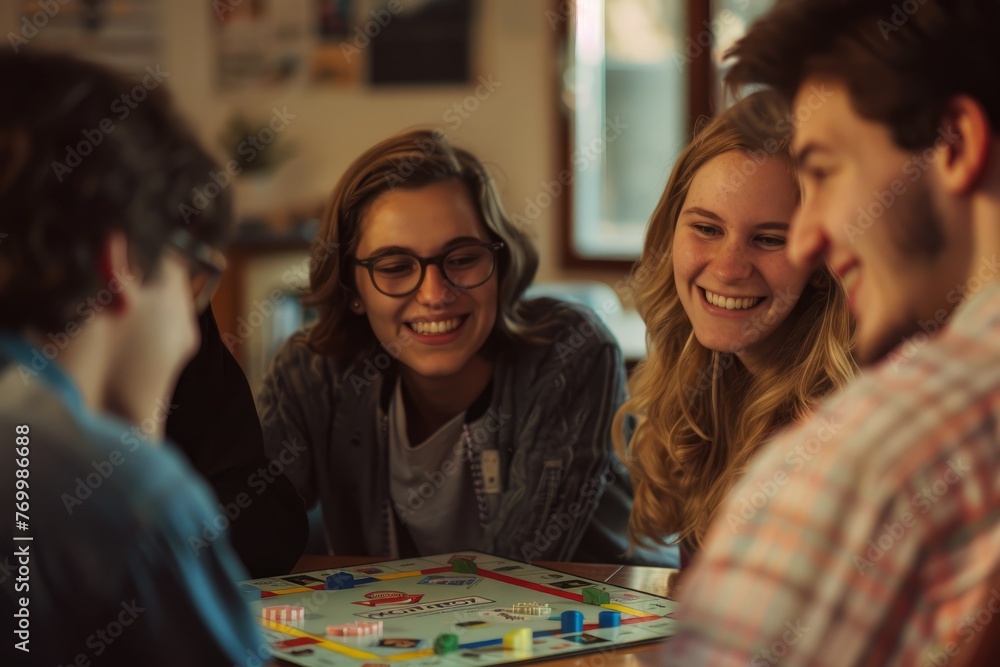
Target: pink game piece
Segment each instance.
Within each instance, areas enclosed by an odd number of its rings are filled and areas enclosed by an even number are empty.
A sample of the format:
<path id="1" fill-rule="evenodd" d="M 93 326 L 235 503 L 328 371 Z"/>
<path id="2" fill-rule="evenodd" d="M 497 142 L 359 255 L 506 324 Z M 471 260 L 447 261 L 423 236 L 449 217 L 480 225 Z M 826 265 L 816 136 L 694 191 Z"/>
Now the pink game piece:
<path id="1" fill-rule="evenodd" d="M 262 614 L 265 619 L 272 621 L 298 621 L 304 619 L 304 607 L 300 606 L 286 605 L 276 605 L 276 606 L 263 607 Z"/>
<path id="2" fill-rule="evenodd" d="M 327 627 L 326 634 L 332 636 L 347 636 L 351 637 L 372 636 L 381 636 L 383 631 L 383 625 L 382 621 L 359 621 L 340 625 L 331 625 Z"/>

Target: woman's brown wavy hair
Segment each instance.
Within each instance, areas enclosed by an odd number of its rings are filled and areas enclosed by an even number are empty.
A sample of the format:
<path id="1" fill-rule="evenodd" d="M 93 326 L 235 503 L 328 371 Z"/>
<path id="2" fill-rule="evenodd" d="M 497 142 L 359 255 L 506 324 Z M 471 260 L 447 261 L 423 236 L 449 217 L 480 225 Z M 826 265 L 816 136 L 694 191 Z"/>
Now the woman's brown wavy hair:
<path id="1" fill-rule="evenodd" d="M 787 134 L 779 131 L 787 109 L 779 96 L 770 90 L 750 95 L 703 126 L 679 157 L 649 224 L 642 254 L 630 278 L 637 305 L 647 328 L 647 359 L 638 365 L 630 381 L 631 397 L 616 414 L 613 431 L 616 449 L 628 465 L 635 487 L 635 498 L 628 530 L 633 543 L 679 541 L 689 548 L 698 548 L 717 510 L 758 449 L 779 428 L 804 418 L 819 400 L 844 385 L 857 369 L 849 353 L 853 327 L 840 282 L 824 267 L 817 271 L 790 312 L 786 338 L 757 375 L 751 375 L 735 355 L 706 349 L 697 340 L 679 298 L 674 281 L 672 248 L 675 226 L 695 174 L 713 158 L 734 150 L 746 153 L 749 162 L 772 158 L 787 161 L 794 174 Z M 630 441 L 626 444 L 623 427 L 630 414 L 638 420 Z"/>
<path id="2" fill-rule="evenodd" d="M 379 344 L 364 315 L 353 314 L 348 305 L 357 296 L 351 264 L 358 242 L 362 219 L 373 201 L 394 188 L 415 189 L 441 182 L 454 181 L 462 183 L 468 190 L 490 239 L 505 243 L 498 255 L 498 315 L 492 338 L 502 337 L 540 343 L 547 322 L 527 323 L 521 315 L 521 297 L 534 278 L 538 264 L 538 254 L 531 241 L 506 213 L 493 179 L 483 164 L 469 152 L 453 146 L 439 130 L 419 129 L 401 133 L 384 140 L 367 150 L 350 165 L 334 187 L 319 230 L 311 248 L 310 291 L 304 302 L 317 308 L 319 318 L 309 330 L 306 342 L 317 353 L 330 355 L 342 363 L 350 363 L 375 350 Z"/>

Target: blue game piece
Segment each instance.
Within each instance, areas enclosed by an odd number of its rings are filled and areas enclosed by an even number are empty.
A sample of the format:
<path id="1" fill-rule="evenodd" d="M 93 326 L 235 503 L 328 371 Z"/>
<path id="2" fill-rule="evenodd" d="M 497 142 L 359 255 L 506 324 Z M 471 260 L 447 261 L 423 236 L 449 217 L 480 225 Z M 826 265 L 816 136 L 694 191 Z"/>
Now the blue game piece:
<path id="1" fill-rule="evenodd" d="M 583 631 L 583 621 L 584 617 L 582 613 L 578 611 L 564 611 L 561 615 L 562 634 L 578 633 Z"/>
<path id="2" fill-rule="evenodd" d="M 619 627 L 621 623 L 621 614 L 617 611 L 603 611 L 599 613 L 599 627 L 606 628 Z"/>
<path id="3" fill-rule="evenodd" d="M 336 590 L 353 589 L 355 585 L 354 577 L 350 573 L 340 572 L 327 576 L 325 586 L 326 590 Z"/>

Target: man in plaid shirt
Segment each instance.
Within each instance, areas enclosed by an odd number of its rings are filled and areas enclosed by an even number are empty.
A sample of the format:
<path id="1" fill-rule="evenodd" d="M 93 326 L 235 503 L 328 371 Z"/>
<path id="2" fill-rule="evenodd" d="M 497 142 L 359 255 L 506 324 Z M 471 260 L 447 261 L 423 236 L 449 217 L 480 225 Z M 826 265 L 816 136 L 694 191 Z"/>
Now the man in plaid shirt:
<path id="1" fill-rule="evenodd" d="M 771 442 L 720 510 L 708 541 L 682 585 L 679 634 L 665 646 L 666 663 L 692 665 L 956 665 L 969 659 L 984 636 L 1000 632 L 1000 462 L 1000 39 L 1000 1 L 990 0 L 779 0 L 735 48 L 730 84 L 762 83 L 781 90 L 792 104 L 786 121 L 803 179 L 804 199 L 793 221 L 789 250 L 794 261 L 813 266 L 825 259 L 844 282 L 858 326 L 857 358 L 867 366 L 865 377 L 817 410 L 812 419 Z"/>

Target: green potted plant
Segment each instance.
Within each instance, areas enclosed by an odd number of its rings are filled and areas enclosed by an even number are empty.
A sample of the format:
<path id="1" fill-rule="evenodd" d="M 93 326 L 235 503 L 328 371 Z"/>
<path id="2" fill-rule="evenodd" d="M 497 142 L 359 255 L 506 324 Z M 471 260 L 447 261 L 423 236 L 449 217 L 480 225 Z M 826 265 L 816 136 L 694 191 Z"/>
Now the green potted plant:
<path id="1" fill-rule="evenodd" d="M 227 121 L 219 137 L 219 143 L 225 154 L 225 168 L 235 176 L 237 212 L 239 218 L 258 216 L 276 207 L 274 175 L 278 168 L 294 154 L 293 145 L 283 137 L 282 133 L 287 126 L 287 121 L 281 122 L 278 110 L 271 118 L 252 119 L 243 112 L 234 112 Z"/>

